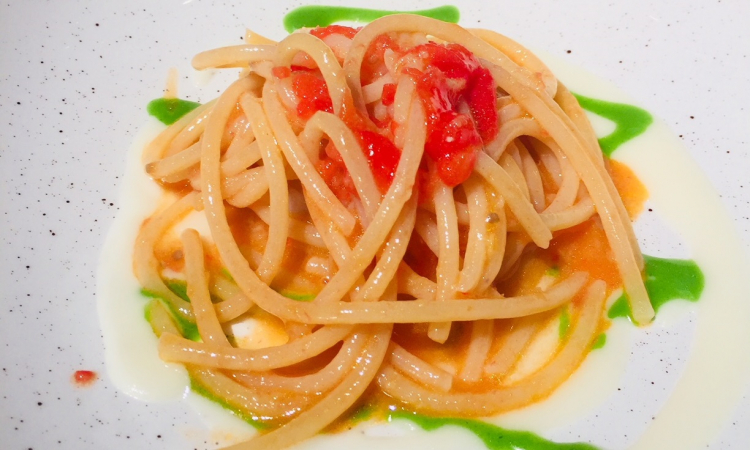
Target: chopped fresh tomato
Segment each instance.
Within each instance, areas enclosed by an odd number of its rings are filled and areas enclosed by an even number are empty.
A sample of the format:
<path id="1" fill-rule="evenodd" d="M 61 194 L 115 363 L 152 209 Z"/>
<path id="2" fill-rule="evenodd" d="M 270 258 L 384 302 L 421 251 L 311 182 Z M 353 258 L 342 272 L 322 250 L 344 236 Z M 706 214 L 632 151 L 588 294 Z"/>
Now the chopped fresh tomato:
<path id="1" fill-rule="evenodd" d="M 427 43 L 413 48 L 407 52 L 423 59 L 424 71 L 409 66 L 402 71 L 416 82 L 418 94 L 425 109 L 427 121 L 427 139 L 424 152 L 435 161 L 437 173 L 443 182 L 452 187 L 464 182 L 471 174 L 476 158 L 476 152 L 481 150 L 483 142 L 493 139 L 498 129 L 495 105 L 495 84 L 491 75 L 467 49 L 457 44 L 442 45 L 435 43 Z M 458 113 L 462 104 L 467 105 L 471 115 Z"/>
<path id="2" fill-rule="evenodd" d="M 310 34 L 319 38 L 319 39 L 323 39 L 328 36 L 334 34 L 339 34 L 351 39 L 356 35 L 359 30 L 354 28 L 338 25 L 332 25 L 325 27 L 321 27 L 315 28 L 310 30 Z"/>
<path id="3" fill-rule="evenodd" d="M 381 76 L 387 71 L 384 63 L 384 57 L 385 51 L 389 49 L 398 52 L 400 51 L 399 47 L 389 35 L 383 34 L 374 39 L 368 48 L 364 56 L 360 72 L 361 74 L 361 81 L 363 85 L 371 83 Z"/>
<path id="4" fill-rule="evenodd" d="M 382 94 L 382 104 L 386 106 L 393 104 L 395 97 L 396 85 L 392 83 L 388 83 L 383 85 Z"/>
<path id="5" fill-rule="evenodd" d="M 356 189 L 343 161 L 339 159 L 335 159 L 325 154 L 319 161 L 316 166 L 318 172 L 337 198 L 347 205 L 356 195 Z M 329 147 L 334 147 L 330 143 Z"/>
<path id="6" fill-rule="evenodd" d="M 85 387 L 89 386 L 95 382 L 97 378 L 97 373 L 93 371 L 85 370 L 79 370 L 73 373 L 72 379 L 75 385 L 79 387 Z"/>
<path id="7" fill-rule="evenodd" d="M 404 73 L 410 76 L 416 83 L 417 93 L 422 101 L 425 112 L 429 133 L 429 128 L 434 126 L 440 118 L 441 112 L 453 110 L 453 104 L 452 99 L 456 96 L 452 92 L 445 79 L 437 68 L 433 67 L 429 67 L 424 71 L 412 68 L 405 69 Z"/>
<path id="8" fill-rule="evenodd" d="M 329 141 L 327 145 L 325 146 L 324 151 L 325 155 L 324 156 L 340 164 L 345 164 L 342 157 L 338 150 L 333 143 Z"/>
<path id="9" fill-rule="evenodd" d="M 333 112 L 333 105 L 325 81 L 318 77 L 308 72 L 294 72 L 292 76 L 292 88 L 299 101 L 297 107 L 297 113 L 303 119 L 308 119 L 317 111 Z"/>
<path id="10" fill-rule="evenodd" d="M 371 83 L 387 72 L 384 59 L 387 50 L 392 50 L 399 57 L 410 56 L 401 72 L 414 80 L 417 94 L 425 110 L 427 133 L 425 147 L 425 159 L 420 166 L 416 189 L 422 203 L 430 198 L 439 180 L 452 188 L 468 179 L 474 168 L 477 152 L 481 151 L 483 144 L 494 138 L 498 131 L 495 82 L 491 74 L 472 53 L 460 45 L 429 43 L 402 51 L 391 36 L 385 34 L 376 38 L 365 53 L 361 68 L 362 84 Z M 387 136 L 394 134 L 398 126 L 391 118 L 376 120 L 354 106 L 351 93 L 347 92 L 338 115 L 355 134 L 366 157 L 380 191 L 385 192 L 391 185 L 402 153 Z M 318 111 L 333 112 L 333 105 L 324 80 L 314 71 L 291 69 L 293 91 L 299 99 L 297 114 L 306 120 Z M 328 143 L 316 168 L 337 197 L 346 204 L 357 197 L 356 189 L 343 161 L 333 145 Z M 311 34 L 323 38 L 336 33 L 351 38 L 359 31 L 346 27 L 332 26 L 313 30 Z M 382 105 L 389 106 L 394 103 L 396 91 L 395 83 L 385 83 L 382 89 Z M 274 76 L 281 77 L 288 74 L 274 69 Z M 430 159 L 434 164 L 426 164 Z"/>
<path id="11" fill-rule="evenodd" d="M 483 141 L 487 142 L 492 140 L 496 135 L 498 131 L 498 120 L 496 106 L 496 90 L 494 80 L 490 72 L 486 68 L 482 67 L 476 71 L 467 90 L 467 102 L 478 131 Z"/>
<path id="12" fill-rule="evenodd" d="M 435 161 L 437 172 L 441 180 L 447 185 L 453 187 L 465 181 L 472 173 L 476 158 L 476 152 L 481 150 L 482 141 L 470 118 L 465 115 L 450 111 L 441 112 L 440 118 L 430 131 L 425 146 L 425 152 Z"/>
<path id="13" fill-rule="evenodd" d="M 275 66 L 277 67 L 273 67 L 272 72 L 273 76 L 278 79 L 282 79 L 287 78 L 292 75 L 291 74 L 292 72 L 290 68 L 283 66 Z"/>
<path id="14" fill-rule="evenodd" d="M 344 95 L 342 103 L 342 108 L 340 113 L 340 117 L 347 126 L 352 130 L 369 129 L 374 129 L 374 126 L 368 116 L 363 114 L 354 106 L 354 102 L 350 91 L 347 90 Z"/>
<path id="15" fill-rule="evenodd" d="M 371 114 L 370 119 L 377 128 L 381 130 L 385 131 L 393 127 L 395 123 L 390 116 L 386 115 L 383 119 L 379 119 Z"/>
<path id="16" fill-rule="evenodd" d="M 477 59 L 463 46 L 456 44 L 443 45 L 432 42 L 414 47 L 408 52 L 419 56 L 427 65 L 435 67 L 444 73 L 446 77 L 451 78 L 468 79 L 470 76 L 480 65 Z"/>
<path id="17" fill-rule="evenodd" d="M 292 72 L 302 71 L 309 72 L 313 72 L 317 70 L 317 68 L 315 67 L 308 67 L 300 65 L 291 65 L 290 67 Z"/>
<path id="18" fill-rule="evenodd" d="M 375 132 L 363 130 L 356 132 L 356 133 L 374 176 L 377 185 L 381 192 L 386 192 L 391 184 L 399 162 L 401 153 L 399 149 L 387 138 Z"/>

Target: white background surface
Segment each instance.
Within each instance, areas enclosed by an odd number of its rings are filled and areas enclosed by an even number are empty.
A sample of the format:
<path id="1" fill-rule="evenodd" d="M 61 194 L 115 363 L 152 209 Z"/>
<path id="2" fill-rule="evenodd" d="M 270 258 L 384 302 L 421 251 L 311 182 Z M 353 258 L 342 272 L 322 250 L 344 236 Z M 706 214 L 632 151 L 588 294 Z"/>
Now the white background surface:
<path id="1" fill-rule="evenodd" d="M 145 104 L 160 95 L 168 68 L 177 67 L 187 77 L 190 58 L 199 51 L 221 45 L 238 44 L 246 26 L 274 38 L 283 37 L 282 14 L 300 2 L 277 2 L 260 8 L 253 2 L 164 1 L 159 3 L 135 0 L 126 2 L 63 2 L 19 1 L 0 4 L 0 229 L 2 246 L 0 258 L 0 448 L 13 450 L 113 448 L 206 448 L 213 443 L 195 439 L 206 435 L 194 413 L 179 404 L 147 404 L 121 396 L 107 380 L 95 303 L 95 273 L 103 238 L 118 208 L 118 189 L 125 153 L 136 131 L 146 121 Z M 617 84 L 679 135 L 719 192 L 746 244 L 750 242 L 750 161 L 748 135 L 750 128 L 750 2 L 734 1 L 644 2 L 607 3 L 598 1 L 555 2 L 452 2 L 461 8 L 461 25 L 493 28 L 531 47 L 546 50 Z M 750 447 L 750 400 L 746 397 L 712 449 L 744 449 Z M 78 369 L 97 370 L 101 379 L 89 389 L 76 388 L 69 379 Z M 391 1 L 378 7 L 425 8 L 443 3 Z M 194 98 L 191 79 L 182 79 L 181 92 L 192 100 L 203 101 L 209 98 Z"/>

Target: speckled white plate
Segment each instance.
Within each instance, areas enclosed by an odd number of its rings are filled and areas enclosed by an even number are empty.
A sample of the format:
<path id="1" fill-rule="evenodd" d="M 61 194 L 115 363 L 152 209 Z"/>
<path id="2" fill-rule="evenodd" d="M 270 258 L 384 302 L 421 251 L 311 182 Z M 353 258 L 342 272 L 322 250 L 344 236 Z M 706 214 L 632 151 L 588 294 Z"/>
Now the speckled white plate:
<path id="1" fill-rule="evenodd" d="M 245 26 L 272 37 L 283 37 L 282 16 L 299 2 L 275 2 L 261 7 L 249 1 L 214 4 L 200 0 L 151 2 L 136 0 L 125 2 L 73 2 L 11 1 L 0 5 L 0 194 L 2 248 L 0 325 L 0 448 L 7 449 L 166 448 L 171 449 L 214 448 L 215 442 L 197 415 L 181 402 L 145 403 L 120 394 L 108 380 L 96 307 L 95 275 L 104 237 L 119 207 L 118 188 L 124 169 L 125 153 L 136 133 L 147 120 L 145 103 L 160 95 L 168 68 L 177 67 L 182 75 L 181 94 L 201 101 L 213 94 L 199 91 L 188 67 L 191 56 L 201 50 L 240 42 Z M 612 81 L 671 128 L 717 190 L 745 245 L 750 242 L 748 197 L 750 103 L 749 4 L 745 2 L 671 1 L 654 5 L 641 0 L 609 5 L 593 1 L 557 2 L 456 2 L 462 13 L 461 25 L 492 28 Z M 644 432 L 651 419 L 654 398 L 668 398 L 696 343 L 692 343 L 693 318 L 700 324 L 700 311 L 669 328 L 645 332 L 635 340 L 634 352 L 644 356 L 637 370 L 628 370 L 622 381 L 631 407 L 597 424 L 589 420 L 551 432 L 559 440 L 590 440 L 607 448 L 620 448 Z M 737 397 L 737 408 L 727 414 L 709 449 L 750 449 L 750 397 Z M 100 379 L 88 388 L 75 387 L 70 378 L 78 369 L 96 370 Z M 404 8 L 404 2 L 383 1 L 377 7 Z M 442 3 L 410 2 L 408 8 L 425 8 Z M 726 353 L 739 344 L 728 339 Z M 746 366 L 746 360 L 739 358 L 736 371 Z M 656 379 L 659 392 L 647 388 Z M 739 374 L 728 369 L 728 381 Z"/>

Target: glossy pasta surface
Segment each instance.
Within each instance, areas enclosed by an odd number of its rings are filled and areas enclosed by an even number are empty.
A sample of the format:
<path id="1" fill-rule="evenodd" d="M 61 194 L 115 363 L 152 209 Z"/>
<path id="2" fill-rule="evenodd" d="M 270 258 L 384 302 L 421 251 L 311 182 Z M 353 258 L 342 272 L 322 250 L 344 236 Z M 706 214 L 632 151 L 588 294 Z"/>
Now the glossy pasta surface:
<path id="1" fill-rule="evenodd" d="M 654 315 L 642 281 L 642 259 L 628 216 L 592 130 L 577 101 L 536 56 L 509 38 L 487 30 L 472 30 L 420 16 L 393 15 L 358 29 L 339 26 L 301 30 L 276 43 L 266 41 L 202 52 L 192 60 L 196 68 L 240 68 L 239 78 L 215 100 L 199 107 L 165 130 L 144 152 L 145 170 L 164 187 L 165 204 L 142 225 L 135 250 L 135 272 L 142 286 L 155 297 L 148 311 L 163 360 L 184 363 L 196 385 L 264 427 L 260 435 L 232 449 L 281 449 L 324 430 L 358 404 L 386 402 L 429 414 L 480 417 L 515 409 L 545 398 L 579 366 L 604 326 L 604 299 L 620 286 L 627 292 L 636 321 L 647 324 Z M 540 355 L 525 352 L 534 341 L 559 329 L 559 334 Z M 203 236 L 182 222 L 196 214 L 206 219 L 210 233 Z"/>

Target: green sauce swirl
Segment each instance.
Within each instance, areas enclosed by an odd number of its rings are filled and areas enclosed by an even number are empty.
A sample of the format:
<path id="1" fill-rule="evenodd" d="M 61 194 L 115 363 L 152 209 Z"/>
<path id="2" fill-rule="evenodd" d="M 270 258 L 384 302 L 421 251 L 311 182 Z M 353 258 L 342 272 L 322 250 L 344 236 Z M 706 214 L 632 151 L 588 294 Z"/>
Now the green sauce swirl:
<path id="1" fill-rule="evenodd" d="M 166 125 L 170 125 L 174 123 L 186 114 L 198 107 L 200 103 L 174 98 L 158 98 L 148 103 L 147 108 L 148 113 Z"/>
<path id="2" fill-rule="evenodd" d="M 284 17 L 283 22 L 286 31 L 290 33 L 304 27 L 324 27 L 340 21 L 370 22 L 384 16 L 402 13 L 414 14 L 433 18 L 447 22 L 457 23 L 460 17 L 459 10 L 454 6 L 447 5 L 430 9 L 411 11 L 397 11 L 334 6 L 311 6 L 298 7 L 291 11 Z"/>
<path id="3" fill-rule="evenodd" d="M 599 450 L 595 446 L 585 443 L 556 443 L 543 438 L 533 433 L 526 431 L 509 430 L 480 420 L 456 418 L 440 418 L 402 411 L 396 411 L 389 414 L 389 419 L 407 419 L 426 431 L 431 431 L 446 426 L 455 426 L 463 428 L 471 432 L 479 438 L 489 450 Z"/>
<path id="4" fill-rule="evenodd" d="M 668 259 L 644 255 L 646 279 L 644 283 L 655 313 L 667 302 L 680 299 L 694 302 L 698 301 L 704 288 L 705 281 L 703 273 L 696 263 L 692 260 Z M 633 322 L 632 314 L 626 294 L 623 294 L 610 308 L 607 316 L 611 319 L 619 317 L 627 317 Z"/>
<path id="5" fill-rule="evenodd" d="M 616 129 L 610 134 L 599 139 L 599 143 L 602 151 L 606 156 L 610 157 L 619 146 L 645 132 L 653 121 L 653 118 L 649 112 L 635 106 L 627 104 L 610 102 L 574 94 L 582 108 L 616 123 Z"/>

